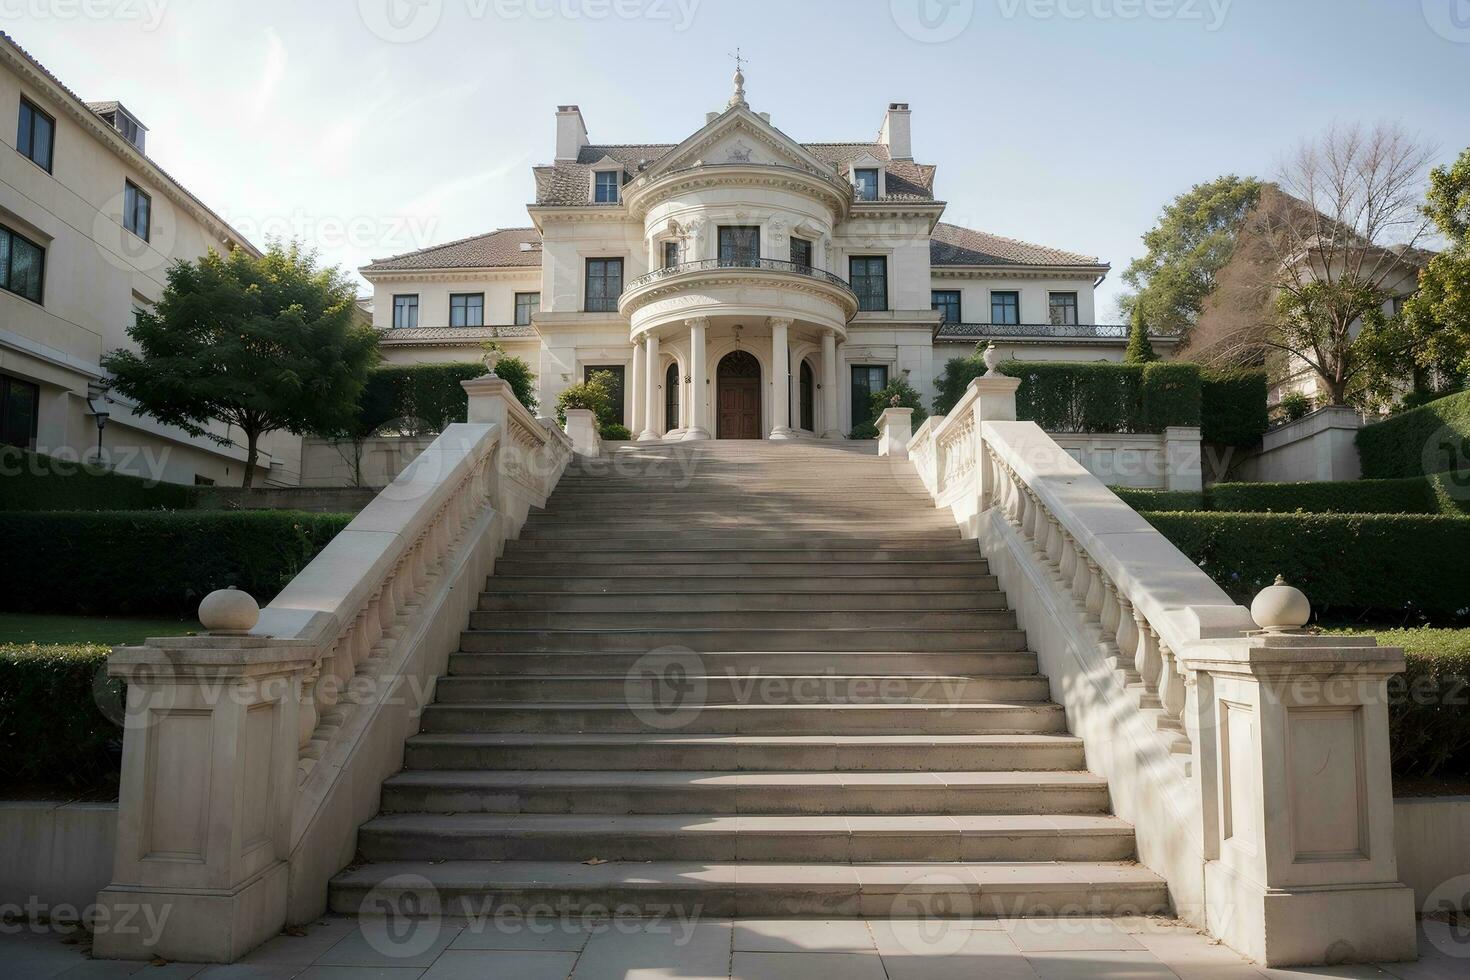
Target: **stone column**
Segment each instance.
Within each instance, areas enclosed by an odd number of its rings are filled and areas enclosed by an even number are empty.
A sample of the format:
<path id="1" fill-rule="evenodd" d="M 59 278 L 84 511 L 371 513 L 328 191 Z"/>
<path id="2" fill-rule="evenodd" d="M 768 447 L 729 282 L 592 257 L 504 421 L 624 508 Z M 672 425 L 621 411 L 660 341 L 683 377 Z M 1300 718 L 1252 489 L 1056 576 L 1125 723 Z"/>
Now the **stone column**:
<path id="1" fill-rule="evenodd" d="M 912 409 L 906 408 L 890 407 L 885 409 L 878 421 L 877 427 L 879 432 L 879 456 L 908 457 L 908 445 L 912 438 Z"/>
<path id="2" fill-rule="evenodd" d="M 630 432 L 636 437 L 645 427 L 647 370 L 645 365 L 643 344 L 635 341 L 633 347 L 633 354 L 630 384 L 631 400 L 632 404 L 629 425 Z"/>
<path id="3" fill-rule="evenodd" d="M 659 340 L 656 334 L 651 331 L 646 335 L 645 344 L 644 371 L 645 379 L 645 409 L 644 428 L 638 436 L 639 441 L 655 441 L 662 438 L 658 423 L 660 412 L 658 378 L 660 373 Z"/>
<path id="4" fill-rule="evenodd" d="M 706 333 L 709 321 L 707 317 L 696 317 L 685 321 L 690 328 L 690 373 L 691 379 L 687 428 L 683 438 L 686 441 L 711 439 L 707 418 L 707 404 L 708 392 L 706 358 Z"/>
<path id="5" fill-rule="evenodd" d="M 836 332 L 831 329 L 824 331 L 822 338 L 822 413 L 823 417 L 821 437 L 825 439 L 845 439 L 838 417 L 838 381 L 836 339 Z"/>
<path id="6" fill-rule="evenodd" d="M 788 331 L 793 321 L 789 318 L 771 318 L 769 322 L 772 332 L 772 410 L 773 422 L 768 437 L 773 440 L 795 439 L 796 435 L 790 426 L 790 352 Z"/>

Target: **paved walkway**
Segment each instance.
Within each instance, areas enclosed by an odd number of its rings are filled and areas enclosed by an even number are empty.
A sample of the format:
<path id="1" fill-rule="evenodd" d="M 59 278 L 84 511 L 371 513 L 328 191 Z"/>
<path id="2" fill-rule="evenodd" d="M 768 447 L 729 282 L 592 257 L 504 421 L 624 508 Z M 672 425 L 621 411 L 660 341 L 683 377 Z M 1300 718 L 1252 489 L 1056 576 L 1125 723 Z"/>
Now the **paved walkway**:
<path id="1" fill-rule="evenodd" d="M 1174 921 L 1158 919 L 1030 919 L 965 922 L 870 920 L 604 920 L 595 922 L 501 919 L 470 923 L 427 921 L 392 930 L 384 920 L 322 919 L 299 936 L 279 936 L 236 965 L 209 967 L 88 960 L 82 943 L 20 924 L 0 924 L 0 976 L 19 979 L 58 977 L 81 980 L 136 976 L 150 980 L 500 980 L 539 980 L 748 978 L 846 980 L 1093 980 L 1098 977 L 1137 980 L 1287 980 L 1292 977 L 1383 978 L 1402 980 L 1465 980 L 1470 977 L 1470 932 L 1431 923 L 1422 928 L 1418 963 L 1270 971 L 1257 967 Z"/>

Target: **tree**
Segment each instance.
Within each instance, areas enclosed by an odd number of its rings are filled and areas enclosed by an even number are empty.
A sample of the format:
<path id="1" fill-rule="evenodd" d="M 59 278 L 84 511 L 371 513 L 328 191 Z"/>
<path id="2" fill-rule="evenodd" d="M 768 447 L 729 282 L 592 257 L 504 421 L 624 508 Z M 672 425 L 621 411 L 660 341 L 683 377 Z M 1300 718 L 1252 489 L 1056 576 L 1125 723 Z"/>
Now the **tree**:
<path id="1" fill-rule="evenodd" d="M 161 421 L 224 445 L 234 440 L 206 428 L 214 419 L 239 428 L 247 440 L 243 488 L 251 488 L 261 435 L 280 430 L 296 432 L 341 430 L 351 425 L 368 371 L 377 359 L 377 334 L 354 320 L 355 287 L 337 268 L 319 268 L 315 254 L 294 245 L 273 244 L 259 259 L 237 247 L 226 257 L 212 251 L 196 262 L 176 262 L 168 271 L 165 291 L 155 307 L 139 313 L 128 334 L 139 350 L 115 349 L 103 358 L 102 365 L 113 377 L 112 386 Z"/>
<path id="2" fill-rule="evenodd" d="M 1147 254 L 1133 261 L 1123 273 L 1123 280 L 1136 291 L 1119 299 L 1125 315 L 1134 323 L 1141 322 L 1158 332 L 1185 334 L 1196 323 L 1207 297 L 1215 290 L 1217 274 L 1231 258 L 1241 226 L 1260 198 L 1261 184 L 1255 179 L 1228 175 L 1195 186 L 1174 199 L 1161 214 L 1157 225 L 1143 236 Z"/>
<path id="3" fill-rule="evenodd" d="M 488 341 L 480 345 L 485 354 L 485 362 L 499 378 L 507 382 L 518 401 L 533 415 L 539 407 L 535 392 L 536 376 L 528 362 L 518 356 L 507 354 L 503 346 L 496 341 Z"/>
<path id="4" fill-rule="evenodd" d="M 1150 341 L 1148 328 L 1145 324 L 1139 307 L 1135 305 L 1131 318 L 1128 341 L 1124 359 L 1126 363 L 1142 364 L 1157 361 L 1158 357 Z"/>
<path id="5" fill-rule="evenodd" d="M 1301 144 L 1281 168 L 1278 199 L 1254 212 L 1261 239 L 1271 251 L 1266 283 L 1274 298 L 1274 313 L 1259 341 L 1264 347 L 1285 356 L 1289 369 L 1300 363 L 1318 376 L 1327 405 L 1341 405 L 1371 388 L 1373 366 L 1410 355 L 1416 342 L 1395 327 L 1386 309 L 1391 298 L 1408 291 L 1425 256 L 1415 247 L 1429 223 L 1419 204 L 1422 175 L 1431 151 L 1396 125 L 1385 124 L 1369 130 L 1356 125 L 1330 128 L 1319 139 Z"/>

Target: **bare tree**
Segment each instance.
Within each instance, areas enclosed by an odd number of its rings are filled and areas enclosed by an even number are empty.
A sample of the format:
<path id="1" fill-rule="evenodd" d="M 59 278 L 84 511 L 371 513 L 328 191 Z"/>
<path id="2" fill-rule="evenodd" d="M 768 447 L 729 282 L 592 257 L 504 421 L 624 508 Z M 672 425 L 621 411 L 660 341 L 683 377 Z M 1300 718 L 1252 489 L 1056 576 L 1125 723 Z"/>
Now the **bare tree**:
<path id="1" fill-rule="evenodd" d="M 1314 141 L 1304 142 L 1282 163 L 1277 186 L 1266 193 L 1252 218 L 1268 259 L 1261 266 L 1273 305 L 1258 341 L 1265 349 L 1280 352 L 1291 366 L 1301 365 L 1318 375 L 1330 404 L 1345 404 L 1349 394 L 1364 383 L 1363 372 L 1401 352 L 1384 349 L 1407 341 L 1387 329 L 1390 299 L 1411 292 L 1427 255 L 1415 247 L 1425 235 L 1429 223 L 1421 208 L 1425 174 L 1434 149 L 1394 124 L 1381 124 L 1368 130 L 1359 125 L 1334 126 Z"/>

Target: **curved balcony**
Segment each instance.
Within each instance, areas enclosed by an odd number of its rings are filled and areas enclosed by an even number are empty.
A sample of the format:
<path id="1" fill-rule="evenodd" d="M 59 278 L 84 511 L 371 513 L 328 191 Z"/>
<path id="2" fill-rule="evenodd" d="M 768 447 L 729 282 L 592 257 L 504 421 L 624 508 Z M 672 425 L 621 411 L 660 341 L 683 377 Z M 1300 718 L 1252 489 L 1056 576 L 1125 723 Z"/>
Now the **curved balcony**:
<path id="1" fill-rule="evenodd" d="M 764 259 L 710 259 L 693 261 L 659 269 L 629 281 L 619 299 L 619 312 L 630 320 L 633 334 L 693 316 L 789 317 L 846 332 L 846 325 L 858 309 L 858 298 L 847 282 L 831 272 L 787 261 Z"/>

